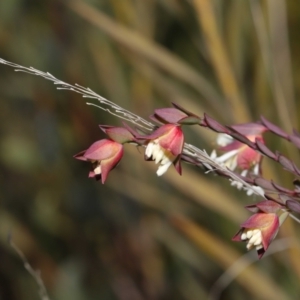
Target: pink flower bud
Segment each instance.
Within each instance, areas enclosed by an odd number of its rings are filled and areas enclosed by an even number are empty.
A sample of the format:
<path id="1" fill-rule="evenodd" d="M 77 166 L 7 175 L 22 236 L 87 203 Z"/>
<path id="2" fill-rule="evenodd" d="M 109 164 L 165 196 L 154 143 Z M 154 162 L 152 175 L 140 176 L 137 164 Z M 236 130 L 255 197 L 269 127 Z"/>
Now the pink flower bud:
<path id="1" fill-rule="evenodd" d="M 90 171 L 89 176 L 90 177 L 96 178 L 96 180 L 101 180 L 103 184 L 105 182 L 110 171 L 118 164 L 121 159 L 123 155 L 123 145 L 108 139 L 104 139 L 94 142 L 88 149 L 81 152 L 75 155 L 74 157 L 79 160 L 88 161 L 92 163 L 92 171 Z"/>

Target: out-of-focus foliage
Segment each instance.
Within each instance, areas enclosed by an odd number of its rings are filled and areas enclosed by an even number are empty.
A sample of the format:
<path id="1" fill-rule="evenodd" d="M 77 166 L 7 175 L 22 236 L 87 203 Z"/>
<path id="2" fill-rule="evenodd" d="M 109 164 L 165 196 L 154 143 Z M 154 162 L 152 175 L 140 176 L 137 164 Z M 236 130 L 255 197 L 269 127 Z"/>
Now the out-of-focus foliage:
<path id="1" fill-rule="evenodd" d="M 10 67 L 0 65 L 0 75 L 0 231 L 1 235 L 0 298 L 7 300 L 39 299 L 37 286 L 7 241 L 9 234 L 34 268 L 39 269 L 51 299 L 63 300 L 100 299 L 110 300 L 169 299 L 298 299 L 300 274 L 298 225 L 287 221 L 266 258 L 257 263 L 255 253 L 246 254 L 244 247 L 231 242 L 231 238 L 248 215 L 242 206 L 253 203 L 253 199 L 229 186 L 228 181 L 184 165 L 182 178 L 173 169 L 161 178 L 156 178 L 154 165 L 144 161 L 139 149 L 127 148 L 125 157 L 103 185 L 87 178 L 88 166 L 73 159 L 73 155 L 104 136 L 97 124 L 120 124 L 120 120 L 84 104 L 85 100 L 70 92 L 57 91 L 51 83 L 34 76 L 14 73 Z M 289 132 L 294 127 L 299 129 L 299 112 L 300 66 L 299 47 L 300 7 L 297 1 L 271 0 L 224 1 L 198 0 L 97 0 L 76 1 L 1 0 L 0 5 L 0 57 L 27 66 L 50 72 L 64 81 L 89 87 L 101 95 L 145 118 L 157 107 L 166 107 L 173 101 L 200 115 L 205 112 L 225 124 L 253 121 L 263 115 Z M 185 130 L 187 141 L 210 151 L 214 146 L 214 135 L 202 129 Z M 265 175 L 284 185 L 292 179 L 280 169 L 265 161 Z M 276 147 L 299 163 L 298 152 L 267 137 L 270 147 Z"/>

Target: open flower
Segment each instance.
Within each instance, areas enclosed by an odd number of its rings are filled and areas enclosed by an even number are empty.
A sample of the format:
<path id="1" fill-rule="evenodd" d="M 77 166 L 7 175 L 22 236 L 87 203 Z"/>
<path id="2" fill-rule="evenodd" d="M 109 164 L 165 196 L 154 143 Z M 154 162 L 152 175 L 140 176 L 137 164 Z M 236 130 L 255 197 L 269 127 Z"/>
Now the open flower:
<path id="1" fill-rule="evenodd" d="M 94 142 L 88 149 L 81 152 L 75 155 L 74 157 L 79 160 L 88 161 L 92 163 L 92 170 L 89 174 L 89 177 L 94 178 L 97 180 L 101 180 L 103 184 L 105 182 L 110 171 L 118 164 L 121 159 L 123 155 L 123 145 L 117 142 L 108 139 L 104 139 Z"/>
<path id="2" fill-rule="evenodd" d="M 157 171 L 157 175 L 160 176 L 164 174 L 173 162 L 175 167 L 179 174 L 181 174 L 180 159 L 184 143 L 184 136 L 180 126 L 173 124 L 167 124 L 162 126 L 156 130 L 151 134 L 147 136 L 143 136 L 142 139 L 146 140 L 145 160 L 153 159 L 157 165 L 159 163 L 160 165 Z"/>
<path id="3" fill-rule="evenodd" d="M 246 176 L 248 171 L 250 171 L 256 175 L 260 174 L 260 164 L 262 159 L 262 155 L 257 151 L 242 143 L 234 139 L 230 136 L 226 134 L 219 134 L 216 141 L 218 146 L 218 150 L 225 152 L 222 156 L 217 157 L 216 152 L 212 152 L 212 157 L 217 161 L 226 165 L 230 170 L 234 170 L 238 168 L 243 171 L 243 176 Z M 255 142 L 257 140 L 264 143 L 264 138 L 263 140 L 262 133 L 267 130 L 265 127 L 259 124 L 253 123 L 246 123 L 248 124 L 243 124 L 231 126 L 231 128 L 248 138 L 251 142 Z"/>
<path id="4" fill-rule="evenodd" d="M 211 154 L 211 158 L 215 160 L 216 162 L 225 166 L 232 171 L 239 170 L 242 177 L 246 177 L 250 172 L 254 175 L 260 175 L 261 172 L 260 167 L 263 157 L 261 153 L 251 148 L 247 145 L 235 139 L 229 135 L 221 133 L 222 134 L 218 134 L 216 142 L 219 150 L 225 153 L 218 157 L 215 149 Z M 231 126 L 235 131 L 249 139 L 252 142 L 258 141 L 264 144 L 264 140 L 261 134 L 267 130 L 263 125 L 254 123 L 246 123 L 248 124 L 243 124 Z M 250 197 L 254 193 L 262 195 L 264 194 L 264 190 L 260 187 L 256 186 L 252 186 L 251 188 L 243 186 L 242 183 L 231 179 L 231 185 L 235 186 L 239 189 L 244 189 Z"/>
<path id="5" fill-rule="evenodd" d="M 248 250 L 255 248 L 258 254 L 258 257 L 261 258 L 277 234 L 280 225 L 279 216 L 275 213 L 265 213 L 257 213 L 251 216 L 248 220 L 241 224 L 241 228 L 238 232 L 232 239 L 234 241 L 243 241 L 248 242 L 246 246 Z"/>
<path id="6" fill-rule="evenodd" d="M 219 150 L 227 152 L 217 158 L 215 151 L 212 155 L 217 161 L 226 165 L 230 170 L 234 170 L 237 168 L 248 171 L 251 170 L 256 175 L 258 175 L 260 171 L 260 163 L 262 158 L 261 154 L 248 146 L 238 141 L 234 140 L 231 136 L 224 134 L 219 134 L 217 139 L 217 143 L 219 147 Z M 254 141 L 257 139 L 263 142 L 263 138 L 260 136 L 249 136 L 247 137 L 250 141 Z"/>

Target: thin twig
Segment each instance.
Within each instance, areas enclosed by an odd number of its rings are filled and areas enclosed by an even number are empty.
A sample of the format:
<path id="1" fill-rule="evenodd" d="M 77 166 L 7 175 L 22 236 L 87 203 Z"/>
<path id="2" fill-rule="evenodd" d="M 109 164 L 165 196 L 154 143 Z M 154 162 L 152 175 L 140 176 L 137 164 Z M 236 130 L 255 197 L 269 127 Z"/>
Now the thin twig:
<path id="1" fill-rule="evenodd" d="M 32 67 L 25 67 L 5 60 L 0 57 L 0 63 L 10 66 L 14 68 L 16 72 L 23 72 L 32 75 L 40 76 L 46 79 L 52 81 L 56 85 L 58 85 L 57 90 L 69 90 L 77 93 L 82 95 L 82 97 L 86 98 L 95 99 L 99 101 L 104 106 L 97 106 L 99 108 L 112 114 L 112 112 L 107 108 L 109 107 L 114 110 L 114 115 L 122 118 L 129 122 L 130 122 L 148 131 L 152 130 L 155 126 L 150 122 L 149 122 L 112 102 L 99 95 L 93 91 L 89 88 L 86 88 L 78 84 L 72 85 L 58 79 L 48 72 L 43 72 Z"/>
<path id="2" fill-rule="evenodd" d="M 38 292 L 41 299 L 42 300 L 50 300 L 45 286 L 43 281 L 41 277 L 40 271 L 37 271 L 32 268 L 27 259 L 23 253 L 13 241 L 11 237 L 9 237 L 9 244 L 12 248 L 17 254 L 20 258 L 24 264 L 24 267 L 33 278 L 37 284 L 39 289 Z"/>

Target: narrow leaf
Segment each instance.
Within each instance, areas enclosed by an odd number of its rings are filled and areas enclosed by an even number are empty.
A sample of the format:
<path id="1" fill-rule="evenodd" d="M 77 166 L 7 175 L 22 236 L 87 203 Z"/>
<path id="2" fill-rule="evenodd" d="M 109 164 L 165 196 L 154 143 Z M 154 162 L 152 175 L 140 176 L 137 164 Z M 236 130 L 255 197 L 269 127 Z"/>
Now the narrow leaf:
<path id="1" fill-rule="evenodd" d="M 276 188 L 275 189 L 281 192 L 283 192 L 289 194 L 293 194 L 293 191 L 285 188 L 273 182 L 272 181 L 272 185 Z"/>
<path id="2" fill-rule="evenodd" d="M 287 139 L 288 138 L 288 134 L 286 133 L 280 128 L 274 124 L 272 123 L 262 116 L 261 115 L 261 120 L 263 124 L 264 125 L 272 132 L 278 135 L 279 136 L 283 137 Z"/>
<path id="3" fill-rule="evenodd" d="M 300 137 L 295 135 L 291 135 L 289 138 L 292 143 L 298 148 L 300 148 Z"/>
<path id="4" fill-rule="evenodd" d="M 229 133 L 228 129 L 222 125 L 212 118 L 205 114 L 204 115 L 204 120 L 207 126 L 208 127 L 213 130 L 220 133 Z"/>
<path id="5" fill-rule="evenodd" d="M 299 201 L 293 200 L 287 200 L 286 203 L 287 207 L 291 210 L 297 213 L 300 213 L 300 205 Z"/>
<path id="6" fill-rule="evenodd" d="M 277 157 L 276 156 L 265 144 L 258 140 L 256 140 L 256 144 L 258 149 L 265 155 L 270 158 L 277 160 Z"/>
<path id="7" fill-rule="evenodd" d="M 279 155 L 278 160 L 279 163 L 287 170 L 294 173 L 295 172 L 293 163 L 288 159 L 282 155 Z"/>
<path id="8" fill-rule="evenodd" d="M 261 187 L 265 190 L 275 190 L 274 186 L 273 186 L 272 182 L 269 181 L 261 177 L 257 178 L 254 179 L 255 184 Z"/>

